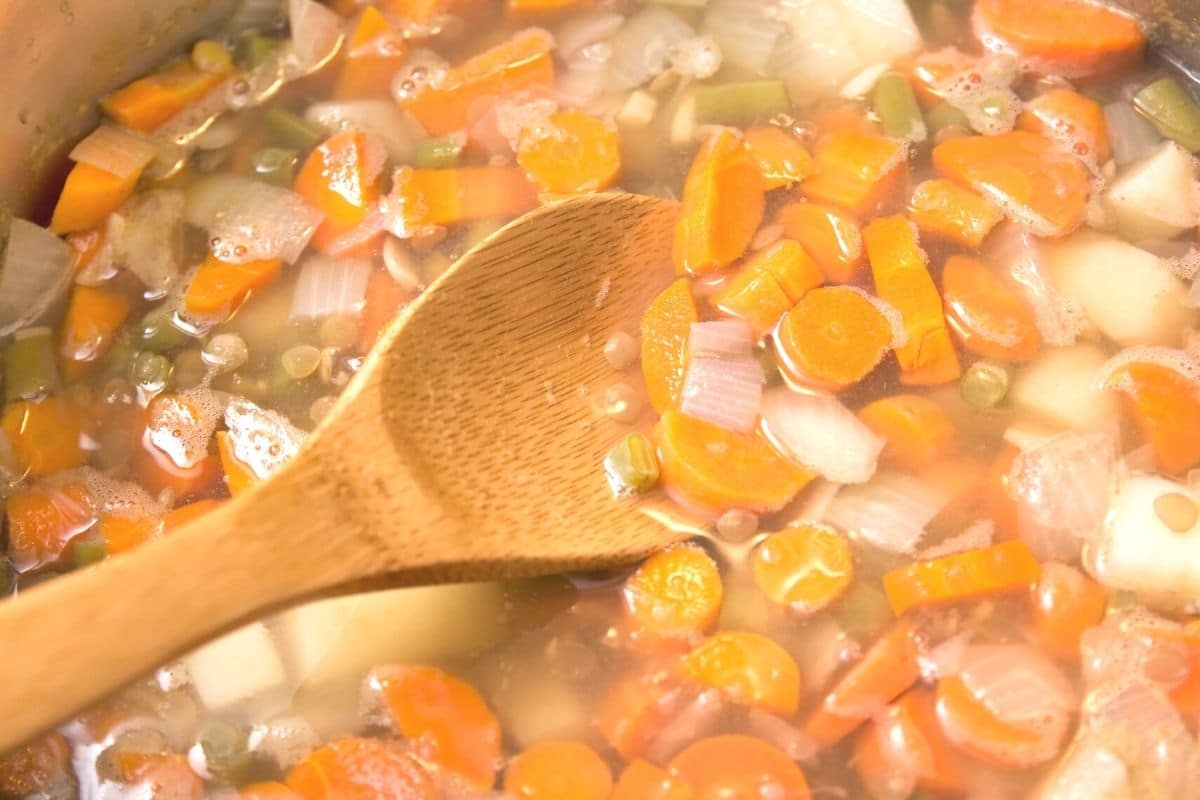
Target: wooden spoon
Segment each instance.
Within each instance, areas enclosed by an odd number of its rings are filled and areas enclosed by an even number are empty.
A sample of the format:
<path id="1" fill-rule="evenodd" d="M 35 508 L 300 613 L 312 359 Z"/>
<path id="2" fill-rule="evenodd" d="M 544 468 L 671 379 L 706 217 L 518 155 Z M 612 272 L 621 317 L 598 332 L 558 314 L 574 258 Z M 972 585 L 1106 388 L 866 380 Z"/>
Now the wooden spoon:
<path id="1" fill-rule="evenodd" d="M 302 451 L 267 482 L 180 530 L 133 552 L 47 583 L 0 605 L 0 752 L 19 744 L 224 629 L 288 602 L 375 576 L 389 576 L 399 585 L 515 577 L 608 565 L 635 559 L 681 535 L 612 495 L 602 474 L 602 457 L 623 433 L 595 410 L 600 389 L 622 379 L 603 358 L 603 343 L 616 330 L 635 332 L 643 308 L 664 282 L 675 210 L 668 201 L 626 194 L 581 196 L 531 212 L 470 251 L 400 315 Z"/>

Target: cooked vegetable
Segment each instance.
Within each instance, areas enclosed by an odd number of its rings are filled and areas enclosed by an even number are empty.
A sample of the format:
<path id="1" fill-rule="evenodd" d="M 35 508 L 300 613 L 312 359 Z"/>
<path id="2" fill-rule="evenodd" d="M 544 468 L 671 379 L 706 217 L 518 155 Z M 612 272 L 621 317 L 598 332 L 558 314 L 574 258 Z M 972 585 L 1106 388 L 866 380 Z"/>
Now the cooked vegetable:
<path id="1" fill-rule="evenodd" d="M 346 40 L 345 53 L 333 93 L 340 98 L 366 98 L 390 95 L 394 76 L 406 63 L 407 48 L 402 37 L 379 9 L 373 6 L 365 6 Z"/>
<path id="2" fill-rule="evenodd" d="M 718 309 L 743 319 L 749 324 L 755 335 L 760 337 L 770 332 L 782 316 L 812 289 L 822 284 L 823 277 L 815 262 L 797 242 L 784 239 L 752 255 L 737 273 L 713 299 L 713 303 Z"/>
<path id="3" fill-rule="evenodd" d="M 112 94 L 101 103 L 104 112 L 118 122 L 137 131 L 148 133 L 157 129 L 223 83 L 228 78 L 223 74 L 206 72 L 198 68 L 189 60 L 180 60 L 159 72 L 137 80 Z"/>
<path id="4" fill-rule="evenodd" d="M 7 437 L 21 471 L 36 477 L 46 476 L 83 465 L 87 459 L 83 447 L 84 416 L 81 410 L 65 398 L 51 396 L 36 401 L 26 400 L 9 404 L 0 420 L 0 429 Z"/>
<path id="5" fill-rule="evenodd" d="M 784 229 L 785 235 L 799 242 L 820 267 L 828 281 L 842 284 L 854 282 L 865 259 L 860 228 L 855 219 L 837 208 L 816 203 L 789 203 L 780 209 L 777 219 Z"/>
<path id="6" fill-rule="evenodd" d="M 614 788 L 610 800 L 690 800 L 692 793 L 691 787 L 664 770 L 641 758 L 630 761 L 621 774 Z"/>
<path id="7" fill-rule="evenodd" d="M 1134 97 L 1134 107 L 1151 121 L 1163 136 L 1177 142 L 1188 151 L 1195 152 L 1200 150 L 1200 107 L 1182 86 L 1171 77 L 1164 77 L 1142 88 Z"/>
<path id="8" fill-rule="evenodd" d="M 700 124 L 734 125 L 757 120 L 762 121 L 789 109 L 790 103 L 783 83 L 776 80 L 755 81 L 719 84 L 697 88 L 694 95 L 694 110 L 696 122 Z"/>
<path id="9" fill-rule="evenodd" d="M 688 339 L 691 327 L 699 318 L 694 298 L 688 281 L 682 279 L 676 281 L 651 302 L 644 313 L 641 322 L 641 355 L 642 369 L 651 403 L 655 410 L 661 413 L 678 405 L 682 398 L 688 353 Z"/>
<path id="10" fill-rule="evenodd" d="M 987 234 L 1003 219 L 1003 213 L 998 206 L 975 193 L 942 179 L 930 179 L 922 182 L 914 188 L 909 205 L 909 217 L 922 233 L 945 239 L 978 250 Z"/>
<path id="11" fill-rule="evenodd" d="M 888 137 L 916 143 L 925 140 L 927 133 L 923 117 L 908 79 L 900 72 L 888 72 L 878 77 L 871 92 L 871 100 L 873 109 L 880 122 L 883 131 Z"/>
<path id="12" fill-rule="evenodd" d="M 797 183 L 811 174 L 814 168 L 812 157 L 798 138 L 777 125 L 767 125 L 746 131 L 745 140 L 752 156 L 758 164 L 764 187 L 768 191 Z"/>
<path id="13" fill-rule="evenodd" d="M 797 613 L 806 616 L 816 613 L 841 597 L 853 581 L 854 573 L 850 548 L 846 539 L 835 531 L 818 525 L 807 524 L 788 528 L 770 535 L 760 543 L 754 552 L 752 566 L 755 583 L 774 602 L 788 606 Z"/>
<path id="14" fill-rule="evenodd" d="M 76 285 L 73 289 L 63 321 L 59 342 L 59 352 L 64 379 L 69 382 L 75 380 L 93 363 L 100 359 L 110 348 L 120 327 L 132 309 L 133 303 L 125 293 L 80 285 Z"/>
<path id="15" fill-rule="evenodd" d="M 815 152 L 815 172 L 801 186 L 802 193 L 810 200 L 842 207 L 858 215 L 870 214 L 886 201 L 903 181 L 906 170 L 906 145 L 877 136 L 855 132 L 835 132 L 818 139 Z"/>
<path id="16" fill-rule="evenodd" d="M 723 593 L 722 581 L 716 565 L 704 551 L 695 546 L 681 546 L 659 552 L 645 561 L 625 583 L 623 593 L 625 606 L 637 627 L 652 637 L 687 638 L 702 633 L 716 621 L 721 605 Z"/>
<path id="17" fill-rule="evenodd" d="M 1117 391 L 1142 436 L 1152 447 L 1156 460 L 1162 469 L 1171 474 L 1180 473 L 1200 463 L 1200 434 L 1194 422 L 1200 418 L 1200 398 L 1193 375 L 1174 366 L 1177 362 L 1186 370 L 1187 360 L 1149 358 L 1137 361 L 1137 350 L 1128 354 L 1126 363 L 1105 369 L 1104 386 Z"/>
<path id="18" fill-rule="evenodd" d="M 92 526 L 95 521 L 91 500 L 85 487 L 81 484 L 74 483 L 61 486 L 46 484 L 35 485 L 12 495 L 6 502 L 7 556 L 17 573 L 31 572 L 58 563 L 69 544 Z"/>
<path id="19" fill-rule="evenodd" d="M 580 800 L 607 800 L 613 784 L 610 768 L 598 754 L 584 743 L 571 741 L 547 741 L 535 745 L 520 753 L 509 766 L 505 775 L 505 790 L 515 796 L 535 800 L 553 800 L 570 797 Z"/>
<path id="20" fill-rule="evenodd" d="M 800 670 L 792 656 L 773 640 L 759 634 L 746 632 L 720 632 L 696 647 L 682 659 L 681 668 L 684 675 L 704 685 L 716 688 L 736 702 L 761 708 L 782 715 L 794 714 L 799 705 L 802 688 Z"/>
<path id="21" fill-rule="evenodd" d="M 1070 89 L 1053 89 L 1035 98 L 1027 103 L 1017 122 L 1018 127 L 1058 141 L 1065 149 L 1081 158 L 1095 171 L 1110 158 L 1110 147 L 1106 121 L 1102 107 L 1096 101 Z"/>
<path id="22" fill-rule="evenodd" d="M 1040 645 L 1060 659 L 1073 662 L 1080 658 L 1080 640 L 1086 630 L 1100 623 L 1104 616 L 1107 598 L 1104 588 L 1074 568 L 1062 563 L 1049 562 L 1043 564 L 1041 577 L 1033 592 L 1033 621 L 1035 634 Z"/>
<path id="23" fill-rule="evenodd" d="M 657 484 L 659 477 L 659 467 L 653 444 L 644 435 L 634 433 L 627 436 L 610 451 L 604 462 L 605 474 L 615 494 L 619 496 L 648 491 Z"/>
<path id="24" fill-rule="evenodd" d="M 1022 300 L 1005 282 L 983 263 L 967 256 L 953 255 L 944 264 L 942 275 L 943 295 L 948 323 L 965 349 L 984 357 L 1009 362 L 1019 362 L 1031 360 L 1038 352 L 1040 337 L 1035 318 Z"/>
<path id="25" fill-rule="evenodd" d="M 621 163 L 616 132 L 605 121 L 581 112 L 560 112 L 550 116 L 544 128 L 527 128 L 522 131 L 517 152 L 517 162 L 546 191 L 560 193 L 591 191 L 608 188 L 617 180 Z"/>
<path id="26" fill-rule="evenodd" d="M 1200 219 L 1200 196 L 1197 192 L 1197 178 L 1194 158 L 1176 143 L 1168 141 L 1153 149 L 1145 158 L 1130 166 L 1109 185 L 1103 196 L 1104 207 L 1113 216 L 1116 226 L 1123 236 L 1134 241 L 1145 239 L 1169 239 L 1196 225 Z"/>
<path id="27" fill-rule="evenodd" d="M 788 798 L 805 798 L 810 795 L 803 771 L 787 755 L 762 740 L 742 735 L 723 735 L 700 740 L 690 745 L 671 760 L 668 770 L 694 789 L 695 797 L 760 797 L 773 792 Z"/>
<path id="28" fill-rule="evenodd" d="M 883 575 L 883 585 L 893 610 L 899 614 L 916 607 L 973 599 L 987 595 L 1032 587 L 1040 577 L 1040 565 L 1023 542 L 1007 542 L 988 548 L 918 562 Z"/>
<path id="29" fill-rule="evenodd" d="M 386 216 L 389 209 L 385 204 L 385 223 L 390 231 L 403 239 L 426 233 L 438 226 L 516 216 L 534 207 L 537 203 L 535 188 L 520 168 L 507 166 L 487 166 L 450 169 L 420 169 L 400 168 L 394 175 L 391 195 L 384 201 L 390 205 L 390 217 Z"/>
<path id="30" fill-rule="evenodd" d="M 438 795 L 432 778 L 416 761 L 395 744 L 376 739 L 348 738 L 334 741 L 311 753 L 287 774 L 287 786 L 306 800 L 364 800 L 388 795 L 413 800 L 435 800 Z"/>
<path id="31" fill-rule="evenodd" d="M 16 333 L 10 343 L 4 348 L 3 355 L 5 400 L 10 404 L 23 400 L 37 400 L 52 392 L 58 381 L 53 334 L 49 328 L 39 327 L 26 329 Z"/>
<path id="32" fill-rule="evenodd" d="M 894 344 L 895 335 L 892 319 L 877 302 L 857 288 L 836 286 L 815 289 L 809 292 L 781 319 L 775 339 L 782 364 L 796 380 L 829 391 L 840 391 L 856 384 L 877 367 Z"/>
<path id="33" fill-rule="evenodd" d="M 1010 380 L 1010 370 L 1001 364 L 987 361 L 977 361 L 968 368 L 960 381 L 960 395 L 967 404 L 975 408 L 982 409 L 994 408 L 1002 403 L 1008 392 Z"/>
<path id="34" fill-rule="evenodd" d="M 928 397 L 911 394 L 896 394 L 876 400 L 863 407 L 858 414 L 863 423 L 886 442 L 882 451 L 882 460 L 912 471 L 923 470 L 946 458 L 956 446 L 958 435 L 955 427 L 943 408 Z"/>
<path id="35" fill-rule="evenodd" d="M 928 690 L 918 688 L 907 692 L 887 708 L 886 712 L 864 728 L 855 740 L 854 764 L 864 785 L 877 797 L 892 796 L 896 789 L 902 787 L 904 794 L 917 789 L 921 792 L 958 794 L 964 791 L 967 785 L 966 764 L 942 731 L 936 712 L 934 694 Z M 920 793 L 908 796 L 921 797 Z"/>
<path id="36" fill-rule="evenodd" d="M 1011 387 L 1009 396 L 1014 406 L 1043 421 L 1059 428 L 1104 429 L 1114 421 L 1115 405 L 1112 398 L 1098 388 L 1103 376 L 1102 369 L 1106 360 L 1105 353 L 1096 346 L 1080 344 L 1073 347 L 1048 349 L 1033 362 L 1019 371 Z"/>
<path id="37" fill-rule="evenodd" d="M 296 178 L 295 191 L 300 197 L 323 215 L 324 221 L 313 236 L 313 243 L 320 251 L 327 252 L 333 242 L 364 222 L 369 208 L 379 197 L 376 179 L 383 165 L 383 154 L 372 152 L 373 142 L 364 133 L 346 132 L 332 137 L 312 151 Z"/>
<path id="38" fill-rule="evenodd" d="M 278 258 L 240 263 L 226 263 L 210 253 L 196 272 L 184 295 L 184 305 L 190 311 L 200 314 L 213 314 L 230 315 L 256 292 L 275 280 L 281 271 L 282 261 Z"/>

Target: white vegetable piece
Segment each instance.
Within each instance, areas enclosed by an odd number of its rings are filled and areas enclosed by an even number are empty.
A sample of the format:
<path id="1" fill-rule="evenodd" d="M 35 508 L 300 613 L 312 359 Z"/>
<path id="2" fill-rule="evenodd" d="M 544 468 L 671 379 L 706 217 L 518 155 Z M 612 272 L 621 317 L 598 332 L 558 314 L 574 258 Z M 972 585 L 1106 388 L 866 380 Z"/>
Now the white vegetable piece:
<path id="1" fill-rule="evenodd" d="M 183 660 L 200 701 L 213 713 L 222 714 L 237 713 L 248 721 L 259 716 L 276 713 L 287 705 L 292 689 L 273 639 L 264 623 L 253 623 L 215 640 L 186 656 Z"/>
<path id="2" fill-rule="evenodd" d="M 842 19 L 861 56 L 872 62 L 891 62 L 920 50 L 923 45 L 922 37 L 905 0 L 838 0 Z"/>
<path id="3" fill-rule="evenodd" d="M 1037 360 L 1021 369 L 1017 375 L 1009 396 L 1015 407 L 1046 423 L 1062 428 L 1107 429 L 1115 424 L 1115 403 L 1110 394 L 1099 389 L 1101 370 L 1107 359 L 1105 353 L 1094 345 L 1081 344 L 1071 347 L 1045 350 Z"/>
<path id="4" fill-rule="evenodd" d="M 1119 230 L 1125 238 L 1135 241 L 1145 239 L 1169 239 L 1200 222 L 1200 190 L 1196 178 L 1196 162 L 1192 155 L 1173 141 L 1165 141 L 1145 158 L 1122 171 L 1103 195 L 1104 205 L 1115 220 Z"/>
<path id="5" fill-rule="evenodd" d="M 591 722 L 590 711 L 578 692 L 572 690 L 568 684 L 553 675 L 544 674 L 545 665 L 536 660 L 523 665 L 526 669 L 517 669 L 505 680 L 503 688 L 495 694 L 496 709 L 506 721 L 506 727 L 518 747 L 526 748 L 541 741 L 586 738 Z"/>
<path id="6" fill-rule="evenodd" d="M 783 5 L 783 13 L 788 30 L 780 40 L 771 58 L 771 70 L 783 79 L 793 102 L 799 105 L 807 104 L 834 92 L 853 76 L 879 59 L 863 59 L 850 32 L 843 23 L 840 4 L 835 0 L 805 0 L 801 2 Z"/>
<path id="7" fill-rule="evenodd" d="M 0 336 L 5 336 L 35 320 L 65 292 L 70 283 L 74 258 L 72 248 L 61 239 L 44 228 L 22 219 L 13 219 L 0 268 Z"/>
<path id="8" fill-rule="evenodd" d="M 1179 330 L 1191 324 L 1194 312 L 1182 304 L 1188 291 L 1185 283 L 1163 266 L 1157 256 L 1117 238 L 1084 230 L 1060 241 L 1044 243 L 1042 257 L 1050 279 L 1060 293 L 1079 305 L 1088 319 L 1102 334 L 1123 346 L 1138 344 L 1171 344 L 1176 342 Z"/>
<path id="9" fill-rule="evenodd" d="M 874 475 L 878 457 L 885 443 L 835 397 L 828 395 L 800 393 L 785 389 L 774 389 L 763 397 L 761 413 L 763 432 L 776 447 L 793 461 L 817 472 L 830 481 L 847 484 L 867 482 Z"/>
<path id="10" fill-rule="evenodd" d="M 1034 793 L 1033 800 L 1128 800 L 1133 797 L 1129 785 L 1127 767 L 1117 755 L 1103 745 L 1102 738 L 1094 733 L 1084 733 L 1054 768 L 1043 784 Z"/>
<path id="11" fill-rule="evenodd" d="M 851 536 L 887 552 L 911 554 L 924 536 L 926 526 L 944 507 L 949 498 L 941 488 L 904 473 L 880 471 L 868 483 L 842 488 L 828 507 L 821 520 L 849 532 Z"/>

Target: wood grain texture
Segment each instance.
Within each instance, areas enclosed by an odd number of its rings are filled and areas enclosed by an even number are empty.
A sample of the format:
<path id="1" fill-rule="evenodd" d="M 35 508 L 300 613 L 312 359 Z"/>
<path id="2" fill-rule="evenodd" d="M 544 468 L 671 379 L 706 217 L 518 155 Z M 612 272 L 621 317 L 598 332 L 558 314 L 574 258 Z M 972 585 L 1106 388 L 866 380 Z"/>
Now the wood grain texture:
<path id="1" fill-rule="evenodd" d="M 673 204 L 631 194 L 582 195 L 536 211 L 500 231 L 465 256 L 397 318 L 337 404 L 295 459 L 264 484 L 181 530 L 129 554 L 38 587 L 0 606 L 0 752 L 51 726 L 207 638 L 279 605 L 372 576 L 391 575 L 401 584 L 480 580 L 603 566 L 636 558 L 679 536 L 638 507 L 614 501 L 604 481 L 600 462 L 620 433 L 598 417 L 587 395 L 613 376 L 602 355 L 605 339 L 616 329 L 635 330 L 642 310 L 662 283 L 662 265 L 669 262 Z"/>

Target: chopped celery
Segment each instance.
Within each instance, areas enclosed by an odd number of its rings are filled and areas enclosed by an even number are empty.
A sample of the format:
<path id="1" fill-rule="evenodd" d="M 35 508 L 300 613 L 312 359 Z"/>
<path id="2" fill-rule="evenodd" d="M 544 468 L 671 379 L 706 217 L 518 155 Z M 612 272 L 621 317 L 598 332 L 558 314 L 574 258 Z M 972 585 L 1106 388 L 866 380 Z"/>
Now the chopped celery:
<path id="1" fill-rule="evenodd" d="M 106 543 L 101 539 L 92 540 L 88 539 L 80 539 L 73 542 L 73 560 L 76 568 L 87 566 L 103 560 L 107 556 Z"/>
<path id="2" fill-rule="evenodd" d="M 628 435 L 609 453 L 604 462 L 605 473 L 615 494 L 620 495 L 633 494 L 650 490 L 659 480 L 659 466 L 653 445 L 648 438 L 640 434 L 634 433 Z"/>
<path id="3" fill-rule="evenodd" d="M 252 70 L 264 61 L 279 45 L 279 40 L 253 31 L 248 31 L 239 38 L 234 50 L 234 59 L 238 67 L 246 71 Z"/>
<path id="4" fill-rule="evenodd" d="M 326 137 L 325 131 L 320 127 L 310 123 L 301 117 L 283 108 L 277 106 L 270 109 L 263 117 L 268 133 L 276 140 L 289 147 L 304 151 L 311 149 Z"/>
<path id="5" fill-rule="evenodd" d="M 57 381 L 56 357 L 52 333 L 49 328 L 39 327 L 18 332 L 4 351 L 4 378 L 5 398 L 9 402 L 40 397 L 52 391 Z"/>
<path id="6" fill-rule="evenodd" d="M 790 109 L 790 103 L 785 86 L 781 80 L 759 80 L 697 87 L 694 94 L 694 116 L 697 124 L 735 124 L 757 119 L 762 120 Z"/>
<path id="7" fill-rule="evenodd" d="M 295 149 L 275 147 L 264 147 L 254 152 L 251 157 L 251 165 L 255 177 L 267 183 L 278 186 L 289 188 L 293 185 L 295 171 L 299 161 L 300 153 Z"/>
<path id="8" fill-rule="evenodd" d="M 893 138 L 923 141 L 927 133 L 921 111 L 908 79 L 898 72 L 887 72 L 878 78 L 871 92 L 872 107 L 879 119 L 885 135 Z"/>
<path id="9" fill-rule="evenodd" d="M 194 66 L 204 72 L 214 74 L 224 74 L 232 71 L 234 64 L 233 56 L 225 46 L 219 42 L 209 39 L 202 39 L 193 46 L 191 56 Z"/>
<path id="10" fill-rule="evenodd" d="M 1152 122 L 1162 135 L 1175 141 L 1191 152 L 1200 151 L 1200 107 L 1180 84 L 1169 76 L 1152 83 L 1138 91 L 1133 100 L 1135 108 Z"/>
<path id="11" fill-rule="evenodd" d="M 415 142 L 414 153 L 414 163 L 418 168 L 427 169 L 444 169 L 458 166 L 463 150 L 463 143 L 459 137 L 451 136 L 421 139 Z"/>
<path id="12" fill-rule="evenodd" d="M 1003 365 L 988 361 L 977 361 L 970 366 L 960 380 L 960 394 L 964 401 L 975 408 L 982 409 L 993 408 L 1001 403 L 1007 394 L 1009 388 L 1010 376 L 1008 369 Z"/>

